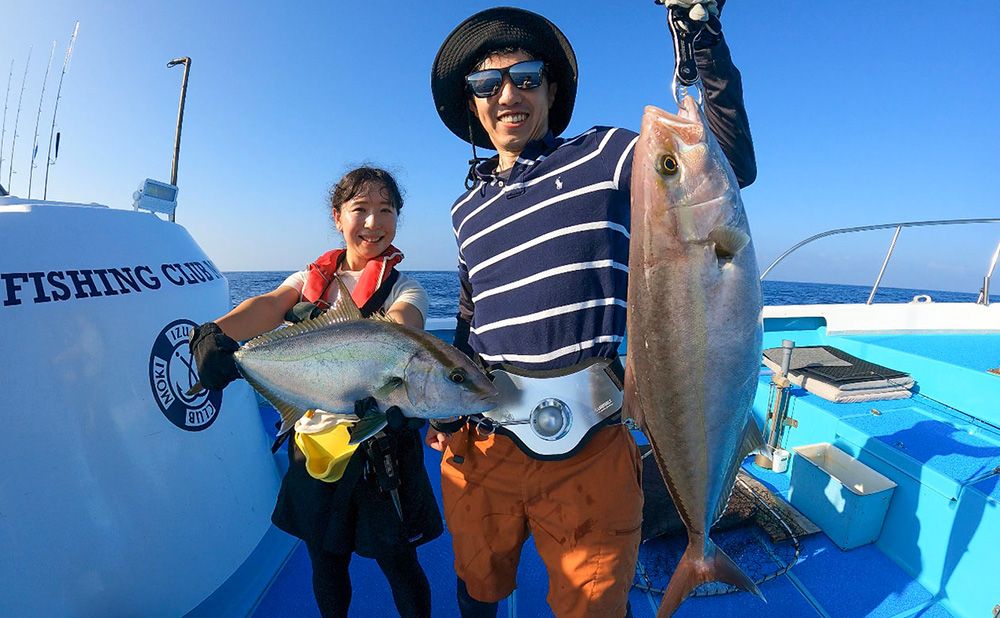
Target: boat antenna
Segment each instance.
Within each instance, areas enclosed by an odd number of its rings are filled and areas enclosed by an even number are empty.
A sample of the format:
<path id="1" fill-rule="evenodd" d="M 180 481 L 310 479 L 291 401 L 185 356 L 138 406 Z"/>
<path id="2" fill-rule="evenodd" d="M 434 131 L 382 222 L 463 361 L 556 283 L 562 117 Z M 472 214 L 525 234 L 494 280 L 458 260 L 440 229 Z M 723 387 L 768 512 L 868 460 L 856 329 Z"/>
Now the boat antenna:
<path id="1" fill-rule="evenodd" d="M 61 95 L 61 90 L 64 78 L 68 70 L 72 52 L 78 32 L 80 22 L 77 21 L 67 49 L 57 91 L 50 132 L 50 137 L 48 146 L 45 179 L 43 187 L 43 200 L 47 198 L 47 189 L 49 174 L 49 167 L 55 163 L 58 157 L 59 145 L 59 134 L 55 132 L 57 111 Z M 54 157 L 52 152 L 53 144 L 53 134 L 55 137 L 55 152 Z"/>
<path id="2" fill-rule="evenodd" d="M 15 119 L 15 123 L 12 136 L 11 155 L 9 159 L 9 168 L 7 191 L 11 192 L 13 168 L 13 155 L 14 155 L 20 111 L 21 107 L 28 69 L 30 62 L 32 47 L 29 47 L 29 53 L 25 65 L 24 77 L 22 79 L 22 85 Z"/>
<path id="3" fill-rule="evenodd" d="M 6 120 L 11 81 L 14 63 L 14 59 L 12 57 L 10 64 L 8 83 L 5 98 L 4 111 L 3 116 L 2 129 L 0 129 L 0 170 L 2 170 L 2 164 L 3 160 L 2 153 L 2 147 L 5 140 L 6 124 Z"/>
<path id="4" fill-rule="evenodd" d="M 36 125 L 29 171 L 29 182 L 27 198 L 30 199 L 33 179 L 33 171 L 36 166 L 35 162 L 38 148 L 38 131 L 40 123 L 40 119 L 48 75 L 50 71 L 56 45 L 56 41 L 53 41 L 47 66 L 43 79 L 38 109 L 36 116 Z"/>
<path id="5" fill-rule="evenodd" d="M 167 65 L 168 68 L 181 64 L 184 65 L 177 121 L 175 135 L 175 141 L 171 169 L 171 177 L 170 184 L 176 186 L 181 134 L 185 103 L 186 93 L 191 62 L 190 56 L 172 59 Z"/>

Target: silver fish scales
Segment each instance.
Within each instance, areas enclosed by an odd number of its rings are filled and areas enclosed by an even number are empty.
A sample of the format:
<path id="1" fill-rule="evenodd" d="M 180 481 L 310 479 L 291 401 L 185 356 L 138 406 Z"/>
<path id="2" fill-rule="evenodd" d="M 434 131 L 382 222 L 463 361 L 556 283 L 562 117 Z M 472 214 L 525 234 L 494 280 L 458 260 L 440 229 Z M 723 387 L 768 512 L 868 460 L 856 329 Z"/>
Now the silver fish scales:
<path id="1" fill-rule="evenodd" d="M 375 398 L 383 410 L 397 405 L 405 416 L 428 419 L 480 413 L 495 408 L 496 389 L 482 371 L 463 353 L 425 331 L 400 325 L 388 319 L 363 319 L 357 307 L 349 299 L 317 318 L 263 335 L 248 342 L 233 354 L 240 372 L 255 389 L 278 409 L 282 419 L 281 433 L 285 433 L 308 409 L 319 409 L 356 421 L 354 402 L 370 396 Z M 351 299 L 341 282 L 341 298 Z"/>

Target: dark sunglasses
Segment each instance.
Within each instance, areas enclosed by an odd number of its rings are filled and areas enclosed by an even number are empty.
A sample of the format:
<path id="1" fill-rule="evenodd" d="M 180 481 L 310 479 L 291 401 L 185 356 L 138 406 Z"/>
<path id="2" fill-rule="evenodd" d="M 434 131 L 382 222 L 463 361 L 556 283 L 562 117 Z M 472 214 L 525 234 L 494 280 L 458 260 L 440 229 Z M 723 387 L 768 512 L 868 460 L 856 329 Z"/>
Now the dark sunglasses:
<path id="1" fill-rule="evenodd" d="M 544 62 L 540 60 L 530 60 L 517 63 L 502 69 L 487 69 L 474 72 L 466 76 L 466 83 L 470 92 L 478 98 L 489 98 L 498 93 L 502 85 L 504 76 L 508 74 L 513 85 L 522 90 L 528 90 L 540 87 L 545 66 Z"/>

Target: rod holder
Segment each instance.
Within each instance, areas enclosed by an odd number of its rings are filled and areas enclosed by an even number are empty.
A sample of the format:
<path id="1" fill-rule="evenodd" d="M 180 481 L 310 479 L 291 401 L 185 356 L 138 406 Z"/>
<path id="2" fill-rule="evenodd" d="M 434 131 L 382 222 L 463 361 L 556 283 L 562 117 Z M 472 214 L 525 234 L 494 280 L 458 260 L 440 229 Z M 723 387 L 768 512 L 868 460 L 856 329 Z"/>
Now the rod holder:
<path id="1" fill-rule="evenodd" d="M 787 377 L 790 367 L 791 359 L 795 344 L 793 340 L 782 340 L 782 357 L 780 369 L 772 377 L 772 383 L 775 389 L 775 394 L 772 407 L 769 413 L 770 425 L 763 452 L 755 456 L 754 463 L 760 468 L 771 469 L 773 465 L 772 455 L 780 443 L 782 429 L 786 423 L 785 419 L 790 399 L 789 388 L 791 384 Z"/>

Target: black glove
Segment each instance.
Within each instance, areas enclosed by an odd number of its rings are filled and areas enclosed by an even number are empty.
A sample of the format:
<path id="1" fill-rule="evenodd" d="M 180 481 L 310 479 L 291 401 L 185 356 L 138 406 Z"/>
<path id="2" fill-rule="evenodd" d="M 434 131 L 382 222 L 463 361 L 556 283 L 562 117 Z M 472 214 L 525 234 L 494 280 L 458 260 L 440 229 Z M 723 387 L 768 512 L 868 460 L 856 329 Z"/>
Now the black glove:
<path id="1" fill-rule="evenodd" d="M 374 397 L 369 396 L 361 400 L 354 401 L 354 412 L 357 417 L 361 419 L 370 414 L 377 414 L 381 412 L 377 402 Z"/>
<path id="2" fill-rule="evenodd" d="M 231 382 L 241 377 L 232 354 L 239 349 L 239 344 L 234 340 L 225 334 L 215 322 L 207 322 L 192 330 L 189 341 L 189 346 L 193 357 L 196 363 L 200 382 L 203 387 L 213 390 L 221 390 Z"/>
<path id="3" fill-rule="evenodd" d="M 663 4 L 670 8 L 672 16 L 680 18 L 680 28 L 689 33 L 697 35 L 693 43 L 694 50 L 712 48 L 722 40 L 721 23 L 719 16 L 726 0 L 716 0 L 712 1 L 700 0 L 656 0 L 657 4 Z"/>
<path id="4" fill-rule="evenodd" d="M 726 0 L 716 0 L 716 6 L 718 10 L 718 14 L 709 14 L 709 18 L 701 32 L 696 39 L 694 45 L 694 49 L 707 49 L 715 46 L 722 40 L 722 27 L 720 19 L 722 10 Z"/>
<path id="5" fill-rule="evenodd" d="M 396 406 L 391 406 L 385 412 L 387 419 L 387 430 L 391 432 L 400 432 L 410 430 L 416 430 L 421 428 L 425 423 L 424 419 L 408 417 L 404 416 L 400 408 Z"/>
<path id="6" fill-rule="evenodd" d="M 296 323 L 316 318 L 325 312 L 313 303 L 307 302 L 300 302 L 289 309 L 284 318 L 287 322 Z"/>
<path id="7" fill-rule="evenodd" d="M 389 433 L 396 433 L 408 430 L 413 430 L 418 429 L 423 426 L 425 422 L 423 419 L 406 417 L 398 406 L 390 406 L 384 413 L 387 424 L 384 430 Z M 371 414 L 382 414 L 377 402 L 374 398 L 369 396 L 361 400 L 356 401 L 354 407 L 354 411 L 357 416 L 362 419 Z"/>

